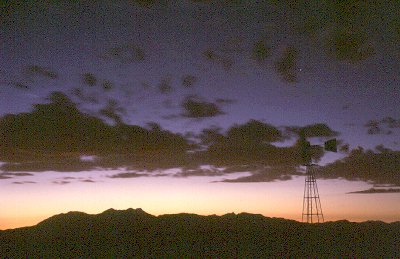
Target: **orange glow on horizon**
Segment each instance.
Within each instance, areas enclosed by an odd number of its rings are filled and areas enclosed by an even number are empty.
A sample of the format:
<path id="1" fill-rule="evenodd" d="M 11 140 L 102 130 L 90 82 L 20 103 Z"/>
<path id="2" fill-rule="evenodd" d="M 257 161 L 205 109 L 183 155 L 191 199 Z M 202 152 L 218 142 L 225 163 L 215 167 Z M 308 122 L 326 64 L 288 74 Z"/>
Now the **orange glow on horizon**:
<path id="1" fill-rule="evenodd" d="M 106 182 L 88 183 L 77 183 L 62 185 L 40 183 L 29 185 L 4 185 L 1 192 L 2 201 L 13 201 L 4 204 L 0 217 L 0 229 L 5 229 L 35 225 L 39 222 L 51 216 L 70 211 L 80 211 L 90 214 L 98 214 L 110 208 L 122 210 L 130 208 L 141 208 L 148 213 L 154 215 L 181 213 L 193 213 L 201 215 L 221 215 L 232 212 L 237 213 L 245 212 L 263 215 L 267 217 L 277 217 L 301 221 L 302 198 L 303 192 L 303 177 L 289 181 L 266 183 L 210 183 L 210 178 L 203 177 L 193 178 L 174 178 L 153 178 L 113 179 Z M 400 209 L 397 205 L 400 201 L 400 195 L 396 194 L 346 194 L 346 192 L 366 187 L 365 183 L 334 180 L 338 182 L 333 184 L 331 180 L 318 180 L 325 221 L 332 221 L 344 219 L 351 221 L 379 220 L 390 222 L 400 220 Z"/>

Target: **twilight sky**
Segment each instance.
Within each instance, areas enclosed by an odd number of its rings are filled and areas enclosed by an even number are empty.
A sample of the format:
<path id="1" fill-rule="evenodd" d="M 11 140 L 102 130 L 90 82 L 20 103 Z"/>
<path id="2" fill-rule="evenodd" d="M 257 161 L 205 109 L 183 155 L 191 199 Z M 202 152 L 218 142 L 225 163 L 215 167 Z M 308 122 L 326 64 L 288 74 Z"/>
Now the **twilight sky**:
<path id="1" fill-rule="evenodd" d="M 187 212 L 202 214 L 220 214 L 243 211 L 300 220 L 301 216 L 304 174 L 297 143 L 299 129 L 303 129 L 312 144 L 320 144 L 335 136 L 339 141 L 339 153 L 325 153 L 316 147 L 313 157 L 321 166 L 317 176 L 325 219 L 400 221 L 400 112 L 400 3 L 393 1 L 386 3 L 366 3 L 350 0 L 335 4 L 330 1 L 309 1 L 295 4 L 290 1 L 203 1 L 99 0 L 95 1 L 74 1 L 0 4 L 0 187 L 0 229 L 32 225 L 54 214 L 73 210 L 98 213 L 111 207 L 121 209 L 140 207 L 152 214 Z"/>

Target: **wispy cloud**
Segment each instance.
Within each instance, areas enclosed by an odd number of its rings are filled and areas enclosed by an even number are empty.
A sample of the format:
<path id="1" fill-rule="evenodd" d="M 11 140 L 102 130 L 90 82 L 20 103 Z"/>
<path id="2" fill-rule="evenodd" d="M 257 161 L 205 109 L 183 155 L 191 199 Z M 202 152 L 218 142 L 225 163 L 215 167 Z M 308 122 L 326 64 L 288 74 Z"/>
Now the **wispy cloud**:
<path id="1" fill-rule="evenodd" d="M 109 176 L 109 178 L 133 178 L 144 177 L 148 176 L 148 174 L 132 172 L 127 172 L 125 173 L 120 173 Z"/>
<path id="2" fill-rule="evenodd" d="M 15 182 L 12 183 L 14 184 L 20 185 L 25 184 L 36 184 L 36 182 L 32 181 L 17 181 Z"/>
<path id="3" fill-rule="evenodd" d="M 388 188 L 390 189 L 382 189 L 370 188 L 370 189 L 358 191 L 349 192 L 346 194 L 373 194 L 390 193 L 400 193 L 400 189 Z"/>

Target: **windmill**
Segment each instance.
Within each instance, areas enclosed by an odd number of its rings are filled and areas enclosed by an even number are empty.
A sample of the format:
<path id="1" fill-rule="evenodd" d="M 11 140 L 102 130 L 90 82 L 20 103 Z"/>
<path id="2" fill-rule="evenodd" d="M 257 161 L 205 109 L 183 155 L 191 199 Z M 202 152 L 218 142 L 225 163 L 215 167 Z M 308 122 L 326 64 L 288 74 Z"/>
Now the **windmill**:
<path id="1" fill-rule="evenodd" d="M 320 148 L 316 145 L 311 146 L 309 141 L 307 141 L 305 135 L 304 130 L 299 132 L 300 137 L 299 144 L 300 144 L 302 160 L 303 164 L 306 168 L 306 175 L 304 189 L 303 202 L 302 221 L 309 223 L 320 223 L 324 222 L 324 217 L 322 211 L 321 203 L 317 184 L 315 174 L 317 169 L 317 165 L 312 163 L 312 148 L 315 147 Z M 332 139 L 324 142 L 324 148 L 326 151 L 337 152 L 337 143 L 336 139 Z"/>

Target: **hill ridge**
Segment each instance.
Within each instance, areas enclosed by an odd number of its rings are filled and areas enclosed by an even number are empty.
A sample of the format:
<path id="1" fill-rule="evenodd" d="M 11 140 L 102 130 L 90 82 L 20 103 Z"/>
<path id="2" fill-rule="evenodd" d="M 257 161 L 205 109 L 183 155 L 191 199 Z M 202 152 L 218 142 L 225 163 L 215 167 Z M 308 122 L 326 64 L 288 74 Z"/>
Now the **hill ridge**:
<path id="1" fill-rule="evenodd" d="M 108 258 L 112 257 L 125 258 L 202 258 L 206 257 L 227 258 L 315 257 L 334 258 L 340 257 L 373 258 L 400 258 L 400 222 L 392 223 L 369 221 L 360 223 L 345 221 L 346 220 L 316 224 L 308 224 L 280 218 L 269 218 L 259 214 L 241 213 L 229 213 L 221 216 L 213 215 L 205 216 L 185 213 L 154 216 L 140 209 L 131 209 L 124 210 L 110 209 L 98 214 L 89 214 L 74 211 L 53 216 L 31 227 L 0 231 L 0 253 L 1 257 L 18 258 L 29 257 L 52 258 L 56 257 L 67 258 L 85 257 Z"/>

